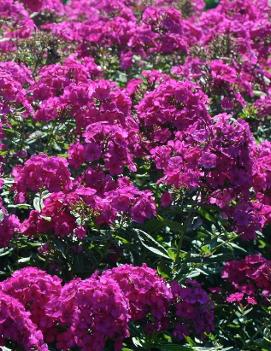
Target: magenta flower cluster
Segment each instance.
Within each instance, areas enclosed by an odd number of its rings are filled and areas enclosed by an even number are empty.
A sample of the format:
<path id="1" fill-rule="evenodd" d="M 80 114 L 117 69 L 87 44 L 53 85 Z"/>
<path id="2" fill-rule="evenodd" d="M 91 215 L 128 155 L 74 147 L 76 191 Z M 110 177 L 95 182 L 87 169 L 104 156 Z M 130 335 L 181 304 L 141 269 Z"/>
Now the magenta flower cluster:
<path id="1" fill-rule="evenodd" d="M 62 190 L 68 190 L 70 185 L 70 178 L 71 176 L 67 166 L 69 166 L 67 162 L 64 158 L 56 157 L 50 157 L 41 154 L 32 157 L 25 162 L 24 166 L 18 166 L 13 169 L 13 175 L 15 182 L 16 194 L 16 200 L 18 203 L 22 203 L 26 200 L 24 195 L 28 192 L 33 192 L 35 193 L 42 189 L 46 189 L 51 192 L 56 192 Z"/>
<path id="2" fill-rule="evenodd" d="M 266 1 L 221 1 L 218 8 L 205 12 L 202 1 L 191 1 L 190 12 L 182 14 L 176 1 L 154 1 L 150 7 L 143 2 L 123 1 L 71 1 L 65 6 L 58 1 L 3 1 L 0 10 L 1 17 L 8 19 L 1 48 L 3 52 L 11 52 L 19 41 L 31 36 L 34 30 L 40 29 L 75 46 L 74 50 L 62 62 L 39 67 L 34 75 L 25 65 L 9 61 L 0 63 L 2 127 L 11 128 L 7 116 L 23 108 L 22 116 L 38 123 L 63 123 L 70 121 L 76 124 L 76 138 L 67 147 L 68 159 L 42 154 L 24 156 L 25 164 L 13 168 L 15 198 L 17 203 L 23 203 L 35 193 L 46 190 L 51 193 L 41 213 L 31 212 L 22 224 L 22 233 L 54 231 L 59 236 L 71 235 L 77 229 L 73 213 L 80 202 L 91 211 L 96 223 L 110 225 L 121 216 L 127 216 L 138 223 L 157 215 L 157 205 L 150 190 L 138 190 L 132 180 L 138 169 L 138 161 L 153 162 L 157 172 L 161 176 L 157 183 L 173 189 L 198 189 L 200 205 L 210 204 L 219 208 L 221 214 L 244 239 L 254 239 L 257 231 L 262 230 L 271 219 L 270 178 L 271 147 L 269 142 L 257 142 L 249 125 L 240 114 L 242 110 L 255 110 L 264 122 L 270 111 L 270 46 L 271 26 L 268 20 L 270 9 Z M 183 62 L 171 68 L 170 75 L 157 70 L 145 71 L 136 78 L 130 80 L 124 89 L 109 80 L 103 79 L 109 68 L 98 65 L 93 58 L 98 48 L 103 49 L 105 55 L 115 54 L 122 70 L 128 72 L 136 66 L 136 61 L 153 60 L 158 55 L 184 55 Z M 39 22 L 36 14 L 47 14 L 49 19 Z M 215 46 L 226 52 L 216 58 Z M 39 216 L 51 218 L 47 222 Z M 51 24 L 49 18 L 58 18 Z M 260 97 L 254 91 L 261 91 Z M 9 239 L 1 239 L 6 244 Z"/>
<path id="3" fill-rule="evenodd" d="M 241 303 L 256 304 L 262 302 L 269 303 L 271 291 L 271 261 L 258 254 L 247 256 L 241 260 L 235 260 L 227 262 L 224 267 L 222 274 L 222 278 L 232 285 L 229 291 L 233 291 L 227 298 L 227 302 L 231 303 L 236 302 Z"/>
<path id="4" fill-rule="evenodd" d="M 173 335 L 180 336 L 180 328 L 182 328 L 182 337 L 194 333 L 200 336 L 213 329 L 213 306 L 205 291 L 192 280 L 188 288 L 173 285 L 172 288 L 152 269 L 144 265 L 140 267 L 129 265 L 124 265 L 100 274 L 96 273 L 84 280 L 77 278 L 63 285 L 60 279 L 36 268 L 30 267 L 16 271 L 12 276 L 0 283 L 0 311 L 1 319 L 0 328 L 2 340 L 10 340 L 21 346 L 26 350 L 48 350 L 47 343 L 56 343 L 58 350 L 68 350 L 73 347 L 78 347 L 82 350 L 89 350 L 102 351 L 109 340 L 113 342 L 115 350 L 120 350 L 123 342 L 130 334 L 129 324 L 132 320 L 136 323 L 143 322 L 150 318 L 150 325 L 146 325 L 147 330 L 151 333 L 151 325 L 156 327 L 155 332 L 169 328 L 169 311 L 174 308 L 178 322 Z M 186 306 L 190 306 L 189 313 Z"/>
<path id="5" fill-rule="evenodd" d="M 263 303 L 254 324 L 252 316 L 245 327 L 238 329 L 233 349 L 260 347 L 260 334 L 264 334 L 263 345 L 270 339 L 260 321 L 270 306 L 271 282 L 268 235 L 271 223 L 271 9 L 269 0 L 220 0 L 215 8 L 208 9 L 205 0 L 0 0 L 0 258 L 1 262 L 0 303 L 0 346 L 16 345 L 26 350 L 45 351 L 51 348 L 61 351 L 79 350 L 86 351 L 121 350 L 124 343 L 128 350 L 139 341 L 133 333 L 143 336 L 141 341 L 156 348 L 157 343 L 184 344 L 190 336 L 196 343 L 214 331 L 214 304 L 203 287 L 209 287 L 208 278 L 222 282 L 222 288 L 212 288 L 218 308 L 231 311 L 225 318 L 227 329 L 237 306 L 251 316 L 258 304 Z M 224 342 L 231 348 L 231 341 L 217 322 L 220 332 L 209 337 L 210 344 Z M 243 341 L 250 331 L 249 322 L 258 330 L 250 341 Z M 49 274 L 37 267 L 58 273 L 61 278 Z M 24 268 L 25 263 L 38 266 Z M 186 278 L 198 277 L 199 282 Z"/>
<path id="6" fill-rule="evenodd" d="M 10 241 L 17 232 L 19 232 L 20 222 L 19 218 L 15 215 L 12 214 L 10 215 L 3 205 L 1 201 L 0 203 L 0 213 L 1 217 L 0 224 L 0 247 L 7 247 Z"/>
<path id="7" fill-rule="evenodd" d="M 0 341 L 0 345 L 4 346 L 6 340 L 11 340 L 24 347 L 25 350 L 31 350 L 48 351 L 48 346 L 44 342 L 43 336 L 41 331 L 37 329 L 36 325 L 31 321 L 30 313 L 26 311 L 24 307 L 18 300 L 14 298 L 9 295 L 0 292 L 0 313 L 1 319 L 0 328 L 1 336 Z"/>
<path id="8" fill-rule="evenodd" d="M 61 191 L 52 193 L 44 200 L 44 204 L 41 211 L 35 210 L 31 211 L 28 218 L 21 222 L 20 227 L 21 233 L 26 235 L 53 234 L 62 237 L 75 234 L 77 237 L 80 229 L 79 239 L 83 239 L 82 230 L 86 233 L 87 225 L 84 221 L 94 220 L 97 225 L 109 225 L 115 221 L 118 217 L 128 215 L 133 220 L 140 223 L 156 214 L 156 208 L 153 197 L 151 192 L 147 190 L 142 191 L 138 189 L 126 178 L 120 178 L 117 182 L 110 178 L 104 178 L 105 183 L 109 182 L 111 186 L 111 190 L 98 192 L 100 186 L 104 187 L 103 181 L 100 177 L 96 190 L 93 183 L 96 179 L 91 177 L 91 182 L 90 186 L 81 186 L 75 183 L 70 191 L 65 192 Z M 89 169 L 85 176 L 99 176 L 99 173 L 96 174 Z M 79 216 L 82 221 L 82 225 L 78 225 L 75 219 Z M 86 224 L 86 228 L 82 227 Z"/>
<path id="9" fill-rule="evenodd" d="M 187 335 L 191 333 L 202 337 L 206 332 L 210 332 L 213 330 L 214 320 L 214 307 L 207 294 L 198 282 L 191 280 L 186 281 L 187 288 L 181 287 L 177 282 L 172 282 L 171 287 L 176 313 L 176 325 L 173 332 L 174 336 L 181 340 Z"/>

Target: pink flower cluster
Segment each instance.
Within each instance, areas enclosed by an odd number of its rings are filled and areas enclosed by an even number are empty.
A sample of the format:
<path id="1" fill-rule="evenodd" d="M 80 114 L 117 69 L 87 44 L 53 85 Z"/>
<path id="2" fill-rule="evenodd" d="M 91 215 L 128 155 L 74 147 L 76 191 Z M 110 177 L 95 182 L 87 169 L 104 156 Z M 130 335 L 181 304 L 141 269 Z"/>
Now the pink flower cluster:
<path id="1" fill-rule="evenodd" d="M 179 323 L 174 333 L 179 336 L 179 332 L 182 324 L 182 336 L 195 334 L 201 337 L 205 331 L 213 330 L 213 311 L 212 304 L 207 295 L 199 286 L 192 282 L 190 288 L 171 287 L 150 268 L 145 265 L 138 267 L 130 265 L 124 265 L 100 274 L 96 273 L 84 280 L 77 278 L 62 286 L 60 279 L 36 268 L 29 267 L 15 272 L 11 277 L 0 283 L 0 310 L 1 320 L 0 327 L 2 342 L 10 340 L 20 345 L 26 350 L 32 349 L 44 351 L 48 349 L 45 343 L 55 343 L 58 350 L 68 350 L 73 347 L 78 347 L 82 350 L 89 350 L 102 351 L 109 340 L 113 341 L 115 350 L 120 350 L 123 342 L 130 335 L 129 328 L 129 321 L 144 322 L 150 317 L 150 322 L 161 328 L 156 330 L 165 330 L 169 324 L 168 317 L 169 308 L 174 307 Z M 190 311 L 186 310 L 189 305 Z"/>
<path id="2" fill-rule="evenodd" d="M 63 308 L 61 322 L 66 326 L 67 330 L 59 335 L 57 339 L 57 348 L 66 350 L 75 346 L 79 347 L 82 351 L 91 350 L 103 350 L 107 340 L 114 341 L 115 350 L 120 350 L 122 345 L 123 340 L 129 336 L 129 329 L 128 322 L 130 318 L 128 301 L 125 298 L 120 288 L 115 280 L 95 276 L 83 281 L 78 281 L 74 284 L 73 282 L 69 283 L 67 287 L 64 286 L 60 299 L 61 308 Z M 71 292 L 71 286 L 74 290 Z"/>
<path id="3" fill-rule="evenodd" d="M 207 97 L 198 86 L 190 82 L 180 82 L 173 80 L 168 80 L 157 86 L 153 91 L 146 93 L 144 97 L 137 106 L 137 110 L 138 116 L 142 124 L 147 130 L 151 129 L 150 139 L 152 139 L 158 143 L 165 144 L 166 141 L 173 138 L 172 128 L 176 130 L 182 131 L 195 124 L 203 127 L 207 123 L 210 118 L 207 111 Z"/>
<path id="4" fill-rule="evenodd" d="M 36 240 L 42 242 L 37 252 L 48 252 L 48 264 L 55 264 L 58 246 L 82 252 L 77 268 L 74 257 L 63 257 L 63 277 L 67 264 L 70 277 L 81 276 L 81 265 L 97 260 L 88 270 L 107 267 L 108 261 L 126 262 L 133 256 L 133 262 L 144 262 L 147 248 L 158 256 L 162 267 L 167 252 L 169 275 L 177 275 L 184 256 L 189 262 L 187 268 L 192 270 L 197 263 L 194 248 L 202 261 L 209 261 L 209 253 L 232 245 L 233 231 L 245 240 L 254 240 L 271 225 L 271 153 L 270 130 L 271 106 L 271 9 L 269 0 L 220 0 L 217 8 L 206 10 L 204 0 L 0 0 L 0 250 L 11 271 L 21 261 L 16 257 Z M 188 336 L 200 338 L 214 330 L 214 306 L 208 295 L 199 283 L 189 279 L 183 286 L 176 282 L 169 284 L 150 267 L 125 264 L 92 275 L 86 279 L 76 278 L 67 283 L 37 268 L 30 267 L 15 271 L 11 277 L 0 283 L 0 345 L 13 344 L 26 350 L 45 351 L 52 347 L 57 350 L 101 351 L 108 347 L 120 351 L 134 326 L 147 335 L 163 333 L 172 337 L 172 342 L 181 342 Z M 224 263 L 222 278 L 228 287 L 227 302 L 253 304 L 269 302 L 271 291 L 271 261 L 258 254 Z M 137 241 L 128 232 L 142 227 L 150 240 L 163 251 L 149 245 L 140 237 L 144 252 L 137 252 Z M 217 226 L 229 240 L 213 244 L 213 235 L 205 225 L 209 218 L 214 218 L 212 228 Z M 205 243 L 205 228 L 212 237 L 211 242 Z M 33 256 L 40 266 L 44 256 Z M 220 252 L 211 259 L 220 261 Z"/>
<path id="5" fill-rule="evenodd" d="M 91 57 L 84 57 L 80 59 L 75 56 L 77 55 L 70 55 L 61 65 L 60 63 L 42 67 L 38 72 L 36 81 L 29 90 L 30 100 L 36 108 L 33 117 L 36 120 L 46 122 L 59 118 L 65 115 L 65 108 L 72 108 L 68 102 L 78 99 L 78 105 L 80 102 L 80 95 L 76 95 L 72 97 L 72 94 L 79 94 L 80 88 L 76 89 L 77 93 L 74 91 L 75 87 L 80 86 L 82 92 L 82 88 L 84 87 L 94 79 L 102 76 L 101 70 L 95 63 Z M 74 106 L 75 109 L 78 106 Z"/>
<path id="6" fill-rule="evenodd" d="M 70 154 L 70 163 L 77 168 L 82 164 L 86 162 L 91 164 L 92 163 L 99 160 L 104 161 L 104 168 L 109 171 L 110 174 L 115 175 L 122 174 L 125 166 L 131 171 L 136 171 L 136 166 L 133 161 L 134 156 L 131 143 L 133 141 L 133 131 L 129 132 L 117 124 L 110 124 L 109 122 L 103 121 L 94 123 L 88 125 L 83 135 L 85 142 L 84 144 L 76 143 L 75 145 L 71 145 Z"/>
<path id="7" fill-rule="evenodd" d="M 201 127 L 192 123 L 186 131 L 176 131 L 174 139 L 161 146 L 157 146 L 151 149 L 151 154 L 157 168 L 162 170 L 164 175 L 159 182 L 179 188 L 200 189 L 202 197 L 201 202 L 215 205 L 221 209 L 225 217 L 232 221 L 235 229 L 241 234 L 244 239 L 253 239 L 257 230 L 261 230 L 270 219 L 270 187 L 269 180 L 270 174 L 268 166 L 271 158 L 270 147 L 269 143 L 256 144 L 248 124 L 240 119 L 231 121 L 231 116 L 224 114 L 216 115 L 207 125 Z"/>
<path id="8" fill-rule="evenodd" d="M 187 1 L 188 14 L 177 1 L 153 1 L 150 7 L 145 2 L 97 0 L 70 1 L 64 6 L 58 1 L 9 1 L 1 2 L 0 15 L 15 21 L 14 30 L 10 32 L 8 23 L 6 37 L 17 36 L 19 41 L 31 34 L 31 25 L 27 33 L 21 32 L 20 20 L 32 22 L 33 12 L 42 15 L 47 12 L 61 15 L 56 22 L 36 26 L 39 31 L 48 30 L 52 36 L 63 38 L 74 47 L 72 54 L 67 54 L 61 62 L 40 67 L 33 73 L 21 63 L 0 62 L 0 112 L 5 116 L 0 126 L 9 127 L 9 115 L 19 113 L 38 124 L 52 123 L 59 125 L 69 122 L 77 127 L 71 140 L 71 132 L 66 130 L 70 142 L 67 146 L 68 160 L 57 156 L 35 155 L 13 170 L 15 196 L 17 202 L 23 202 L 42 189 L 51 193 L 40 213 L 32 211 L 22 224 L 22 233 L 53 232 L 62 237 L 78 231 L 83 236 L 82 228 L 78 229 L 74 215 L 79 203 L 90 211 L 97 224 L 112 224 L 121 214 L 140 223 L 156 215 L 157 209 L 151 190 L 139 190 L 133 182 L 140 163 L 152 163 L 157 175 L 161 175 L 158 183 L 171 188 L 173 194 L 180 189 L 190 189 L 199 191 L 199 206 L 212 205 L 218 208 L 223 219 L 245 239 L 254 239 L 257 231 L 262 230 L 271 219 L 270 171 L 271 149 L 269 142 L 258 142 L 252 132 L 255 124 L 265 123 L 270 113 L 270 48 L 271 26 L 269 20 L 270 9 L 266 0 L 229 1 L 224 0 L 213 10 L 203 11 L 203 1 Z M 128 78 L 133 69 L 138 68 L 137 77 L 128 81 L 125 88 L 119 87 L 115 82 L 103 79 L 108 73 L 100 63 L 113 55 Z M 184 56 L 168 74 L 155 70 L 144 71 L 144 59 L 154 63 L 157 59 L 174 58 L 175 54 Z M 260 116 L 252 125 L 243 117 L 251 111 Z M 97 53 L 103 51 L 102 58 Z M 1 131 L 1 139 L 6 136 Z"/>
<path id="9" fill-rule="evenodd" d="M 67 108 L 71 111 L 70 113 L 75 120 L 79 131 L 86 128 L 89 124 L 97 122 L 104 121 L 114 124 L 117 123 L 124 127 L 132 127 L 133 121 L 130 116 L 131 114 L 131 102 L 129 98 L 115 83 L 104 80 L 99 80 L 83 84 L 75 85 L 76 84 L 71 85 L 64 91 L 63 102 Z"/>
<path id="10" fill-rule="evenodd" d="M 48 350 L 48 346 L 44 342 L 42 332 L 39 330 L 37 328 L 30 318 L 30 313 L 26 311 L 23 305 L 16 299 L 10 296 L 5 294 L 0 291 L 0 331 L 1 335 L 0 340 L 0 345 L 4 346 L 6 340 L 11 340 L 19 345 L 23 346 L 25 350 L 46 351 Z"/>
<path id="11" fill-rule="evenodd" d="M 7 210 L 5 208 L 1 202 L 0 203 L 0 217 L 1 215 L 0 224 L 0 248 L 8 246 L 9 243 L 15 234 L 19 232 L 20 224 L 19 218 L 13 214 L 9 215 Z"/>
<path id="12" fill-rule="evenodd" d="M 0 105 L 0 113 L 4 115 L 14 112 L 16 108 L 24 106 L 25 110 L 25 115 L 30 115 L 33 111 L 32 106 L 28 100 L 27 93 L 27 87 L 33 83 L 32 73 L 27 67 L 22 64 L 20 65 L 10 61 L 6 62 L 0 62 L 0 85 L 1 83 L 0 94 L 1 98 Z"/>
<path id="13" fill-rule="evenodd" d="M 3 40 L 1 41 L 0 50 L 6 52 L 4 51 L 9 51 L 16 50 L 15 40 L 30 37 L 33 32 L 35 28 L 35 25 L 29 14 L 22 4 L 17 1 L 11 0 L 2 0 L 0 3 L 0 18 L 4 21 L 5 25 L 1 25 L 1 30 L 3 30 Z"/>
<path id="14" fill-rule="evenodd" d="M 46 25 L 46 29 L 50 30 L 55 34 L 69 41 L 74 41 L 78 43 L 78 49 L 84 53 L 94 50 L 96 45 L 101 45 L 106 48 L 117 47 L 122 69 L 129 69 L 132 65 L 134 53 L 145 58 L 156 53 L 163 53 L 167 54 L 176 52 L 183 53 L 187 51 L 188 46 L 194 44 L 199 37 L 200 34 L 191 21 L 183 19 L 180 13 L 174 7 L 162 6 L 158 1 L 152 6 L 147 7 L 144 3 L 140 4 L 127 2 L 122 0 L 112 2 L 107 0 L 99 1 L 75 1 L 70 2 L 65 8 L 67 21 Z M 137 7 L 143 13 L 139 22 L 137 20 L 136 13 Z"/>
<path id="15" fill-rule="evenodd" d="M 38 192 L 39 190 L 46 189 L 51 192 L 56 192 L 62 190 L 68 190 L 70 185 L 70 178 L 71 176 L 67 166 L 68 165 L 67 161 L 63 158 L 57 157 L 48 157 L 47 155 L 39 154 L 41 155 L 36 155 L 27 160 L 24 166 L 18 166 L 13 169 L 13 176 L 14 176 L 17 201 L 21 203 L 25 201 L 25 194 L 30 191 L 33 192 Z"/>
<path id="16" fill-rule="evenodd" d="M 224 267 L 222 274 L 222 278 L 229 282 L 233 291 L 227 298 L 227 302 L 231 303 L 236 302 L 245 302 L 249 304 L 256 304 L 261 301 L 269 302 L 271 294 L 271 261 L 258 254 L 247 256 L 241 260 L 235 260 L 227 262 Z"/>
<path id="17" fill-rule="evenodd" d="M 45 199 L 41 210 L 32 210 L 27 218 L 19 225 L 20 233 L 31 236 L 41 234 L 53 234 L 57 236 L 64 237 L 70 235 L 74 235 L 82 240 L 86 235 L 89 221 L 94 220 L 97 225 L 110 225 L 118 218 L 128 216 L 133 220 L 139 223 L 156 215 L 156 207 L 152 193 L 147 190 L 139 190 L 128 179 L 123 177 L 115 181 L 110 176 L 106 177 L 103 172 L 98 172 L 88 167 L 81 181 L 84 185 L 79 184 L 79 182 L 69 183 L 70 179 L 59 175 L 68 175 L 66 167 L 63 173 L 58 172 L 63 168 L 55 170 L 51 167 L 49 172 L 44 173 L 45 178 L 41 180 L 41 184 L 37 183 L 32 186 L 37 186 L 37 190 L 47 186 L 46 184 L 63 187 L 63 185 L 71 184 L 71 188 L 64 192 L 57 189 Z M 29 181 L 20 183 L 21 175 L 25 173 L 19 171 L 18 176 L 19 182 L 14 185 L 18 187 L 21 184 L 29 184 Z M 77 223 L 76 218 L 80 218 L 81 224 Z M 32 159 L 27 161 L 30 166 Z M 59 158 L 55 158 L 58 165 Z M 31 176 L 27 179 L 31 181 Z M 53 182 L 57 177 L 57 182 Z M 50 157 L 47 161 L 51 162 Z M 22 171 L 27 168 L 23 167 Z"/>
<path id="18" fill-rule="evenodd" d="M 125 296 L 129 302 L 131 318 L 134 320 L 144 320 L 149 313 L 157 320 L 162 320 L 167 314 L 168 304 L 172 296 L 169 288 L 162 279 L 158 279 L 157 274 L 154 270 L 145 265 L 141 267 L 137 267 L 129 265 L 124 265 L 107 271 L 102 275 L 109 279 L 113 279 L 117 281 Z"/>
<path id="19" fill-rule="evenodd" d="M 235 228 L 244 238 L 251 239 L 271 218 L 269 176 L 270 148 L 268 143 L 256 145 L 248 125 L 240 119 L 233 123 L 227 115 L 210 116 L 210 110 L 215 102 L 213 96 L 220 96 L 221 109 L 235 114 L 239 106 L 246 106 L 246 97 L 253 98 L 253 88 L 257 83 L 268 94 L 264 78 L 268 78 L 265 61 L 257 62 L 259 48 L 251 43 L 250 56 L 252 51 L 255 57 L 252 65 L 248 61 L 247 52 L 241 52 L 242 64 L 234 58 L 230 64 L 219 60 L 194 59 L 188 55 L 183 65 L 174 68 L 172 72 L 186 80 L 177 81 L 164 74 L 153 71 L 145 74 L 150 88 L 135 107 L 136 117 L 132 111 L 133 102 L 127 90 L 120 89 L 114 83 L 104 80 L 92 80 L 101 78 L 101 70 L 90 57 L 85 57 L 80 53 L 69 57 L 61 64 L 42 67 L 34 81 L 27 67 L 10 62 L 1 63 L 2 77 L 2 113 L 12 113 L 16 107 L 23 106 L 26 114 L 32 115 L 35 120 L 42 121 L 71 118 L 76 120 L 78 134 L 77 141 L 69 147 L 69 163 L 74 169 L 85 168 L 74 184 L 83 188 L 74 194 L 70 172 L 65 159 L 43 155 L 33 156 L 21 167 L 17 167 L 13 170 L 17 202 L 24 202 L 26 193 L 46 189 L 51 192 L 65 192 L 51 195 L 42 211 L 42 216 L 54 218 L 50 223 L 43 219 L 37 220 L 39 214 L 33 211 L 22 226 L 22 233 L 37 232 L 52 231 L 61 236 L 72 234 L 77 228 L 72 212 L 75 205 L 83 199 L 97 215 L 99 223 L 112 223 L 119 212 L 127 214 L 140 223 L 156 214 L 156 209 L 151 193 L 140 191 L 121 177 L 127 168 L 131 173 L 137 171 L 136 158 L 149 157 L 154 161 L 157 169 L 164 172 L 160 182 L 176 188 L 202 188 L 202 203 L 210 203 L 219 207 Z M 182 31 L 190 20 L 180 18 L 180 13 L 173 7 L 154 7 L 144 9 L 142 19 L 147 29 L 155 35 L 156 51 L 166 53 L 191 48 L 192 43 L 181 43 Z M 228 28 L 228 22 L 236 24 L 240 17 L 231 14 L 240 10 L 249 24 L 260 16 L 252 2 L 247 2 L 245 6 L 238 3 L 234 8 L 225 0 L 217 9 L 201 14 L 197 26 L 202 27 L 211 38 L 202 38 L 206 51 L 210 50 L 210 43 L 216 40 L 216 32 L 209 29 L 211 18 L 224 16 L 224 25 Z M 115 4 L 106 1 L 91 8 L 101 20 L 103 28 L 115 21 L 134 22 L 133 5 L 119 2 Z M 65 7 L 72 23 L 83 14 L 83 7 L 75 1 Z M 269 96 L 256 100 L 255 106 L 265 117 Z M 100 175 L 99 187 L 110 187 L 99 192 L 93 182 L 89 183 L 90 175 Z M 100 22 L 91 23 L 79 22 L 90 28 Z M 140 79 L 135 82 L 137 90 L 142 83 Z M 26 7 L 31 10 L 33 4 L 26 2 Z M 120 176 L 115 183 L 110 176 Z M 41 1 L 38 12 L 44 6 L 48 6 Z M 31 225 L 35 217 L 34 226 L 40 228 L 34 230 Z M 235 49 L 240 51 L 238 38 Z M 104 41 L 99 37 L 100 46 Z M 172 45 L 170 50 L 164 45 Z M 105 45 L 113 46 L 110 41 Z M 213 26 L 221 24 L 214 22 Z"/>
<path id="20" fill-rule="evenodd" d="M 199 336 L 203 336 L 205 332 L 210 332 L 213 330 L 214 320 L 214 307 L 207 294 L 201 287 L 201 286 L 198 282 L 191 280 L 186 281 L 187 288 L 182 287 L 176 282 L 172 282 L 171 286 L 176 312 L 176 325 L 173 332 L 174 336 L 181 340 L 187 335 L 192 334 Z"/>
<path id="21" fill-rule="evenodd" d="M 60 294 L 62 288 L 61 281 L 58 277 L 50 275 L 36 268 L 25 268 L 14 272 L 12 277 L 1 283 L 0 288 L 1 292 L 12 297 L 20 302 L 30 313 L 32 322 L 43 332 L 43 334 L 47 341 L 53 338 L 54 333 L 54 329 L 56 325 L 56 319 L 50 314 L 50 310 L 53 309 L 54 305 Z"/>
<path id="22" fill-rule="evenodd" d="M 47 11 L 51 12 L 55 12 L 59 15 L 62 14 L 64 9 L 61 1 L 59 0 L 23 0 L 21 1 L 25 7 L 30 13 L 35 12 L 43 12 Z"/>

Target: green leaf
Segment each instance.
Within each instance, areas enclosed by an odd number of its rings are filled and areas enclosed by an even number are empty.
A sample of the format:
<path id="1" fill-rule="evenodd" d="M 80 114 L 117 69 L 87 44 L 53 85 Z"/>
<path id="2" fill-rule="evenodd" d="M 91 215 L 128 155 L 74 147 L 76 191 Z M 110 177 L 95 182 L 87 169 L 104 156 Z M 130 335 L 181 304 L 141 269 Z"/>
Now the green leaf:
<path id="1" fill-rule="evenodd" d="M 174 262 L 176 258 L 176 252 L 171 248 L 170 247 L 167 251 L 168 256 L 169 256 Z"/>
<path id="2" fill-rule="evenodd" d="M 208 221 L 211 222 L 215 223 L 216 221 L 215 217 L 208 211 L 205 209 L 201 207 L 201 208 L 198 209 L 198 212 L 202 217 L 203 218 Z"/>
<path id="3" fill-rule="evenodd" d="M 141 347 L 142 345 L 142 343 L 138 338 L 134 337 L 132 338 L 133 344 L 137 347 Z"/>
<path id="4" fill-rule="evenodd" d="M 32 257 L 25 257 L 27 258 L 22 258 L 18 260 L 18 263 L 25 263 L 30 262 L 31 258 Z"/>
<path id="5" fill-rule="evenodd" d="M 40 196 L 36 196 L 38 197 L 35 197 L 33 201 L 33 205 L 34 209 L 38 211 L 39 212 L 41 212 L 42 208 L 41 207 L 41 200 Z"/>
<path id="6" fill-rule="evenodd" d="M 8 248 L 10 249 L 5 248 L 1 248 L 0 251 L 0 257 L 8 256 L 9 254 L 13 252 L 13 248 Z"/>
<path id="7" fill-rule="evenodd" d="M 183 346 L 175 344 L 164 344 L 160 345 L 154 345 L 161 351 L 193 351 L 193 349 L 189 346 Z"/>
<path id="8" fill-rule="evenodd" d="M 145 232 L 139 229 L 134 230 L 137 232 L 138 236 L 139 239 L 142 245 L 150 251 L 157 255 L 171 260 L 171 259 L 168 254 L 166 249 L 152 237 L 152 236 Z"/>
<path id="9" fill-rule="evenodd" d="M 143 242 L 141 240 L 142 245 L 150 251 L 159 256 L 161 256 L 165 258 L 170 259 L 170 257 L 169 257 L 159 250 L 153 247 L 147 245 Z"/>
<path id="10" fill-rule="evenodd" d="M 24 204 L 8 205 L 7 207 L 11 209 L 27 209 L 32 208 L 32 206 L 28 204 L 24 203 Z"/>

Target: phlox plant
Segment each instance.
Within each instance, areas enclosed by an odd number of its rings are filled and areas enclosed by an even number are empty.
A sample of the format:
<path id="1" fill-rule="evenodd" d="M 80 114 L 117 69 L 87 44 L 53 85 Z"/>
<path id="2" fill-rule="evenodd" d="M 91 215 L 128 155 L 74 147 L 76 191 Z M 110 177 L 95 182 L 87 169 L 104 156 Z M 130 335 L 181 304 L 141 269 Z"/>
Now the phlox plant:
<path id="1" fill-rule="evenodd" d="M 271 243 L 271 8 L 268 0 L 223 0 L 217 1 L 185 0 L 0 0 L 0 349 L 12 351 L 222 351 L 271 350 Z"/>

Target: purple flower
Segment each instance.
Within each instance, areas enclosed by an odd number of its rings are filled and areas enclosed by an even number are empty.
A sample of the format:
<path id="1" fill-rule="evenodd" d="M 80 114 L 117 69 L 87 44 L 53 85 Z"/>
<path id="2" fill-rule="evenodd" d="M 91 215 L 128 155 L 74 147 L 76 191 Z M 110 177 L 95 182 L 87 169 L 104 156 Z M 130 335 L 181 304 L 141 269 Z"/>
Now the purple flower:
<path id="1" fill-rule="evenodd" d="M 50 314 L 50 310 L 53 306 L 60 295 L 62 287 L 61 285 L 61 281 L 58 277 L 50 275 L 34 267 L 27 267 L 29 268 L 24 268 L 13 273 L 12 277 L 0 283 L 0 291 L 18 300 L 30 314 L 29 317 L 39 328 L 43 333 L 45 339 L 49 342 L 53 342 L 56 333 L 55 328 L 56 319 Z"/>
<path id="2" fill-rule="evenodd" d="M 16 299 L 0 291 L 0 341 L 1 345 L 4 341 L 12 341 L 23 347 L 25 351 L 31 350 L 44 351 L 48 351 L 48 347 L 44 342 L 42 332 L 39 330 L 37 328 L 30 318 L 30 314 L 26 311 L 21 303 Z"/>
<path id="3" fill-rule="evenodd" d="M 70 177 L 71 177 L 66 159 L 59 157 L 52 156 L 50 157 L 44 154 L 43 154 L 33 156 L 25 162 L 24 166 L 18 166 L 13 169 L 13 175 L 15 179 L 15 188 L 18 194 L 17 196 L 23 195 L 30 191 L 36 192 L 42 189 L 47 189 L 51 192 L 58 191 L 65 189 L 69 189 L 71 182 Z"/>

